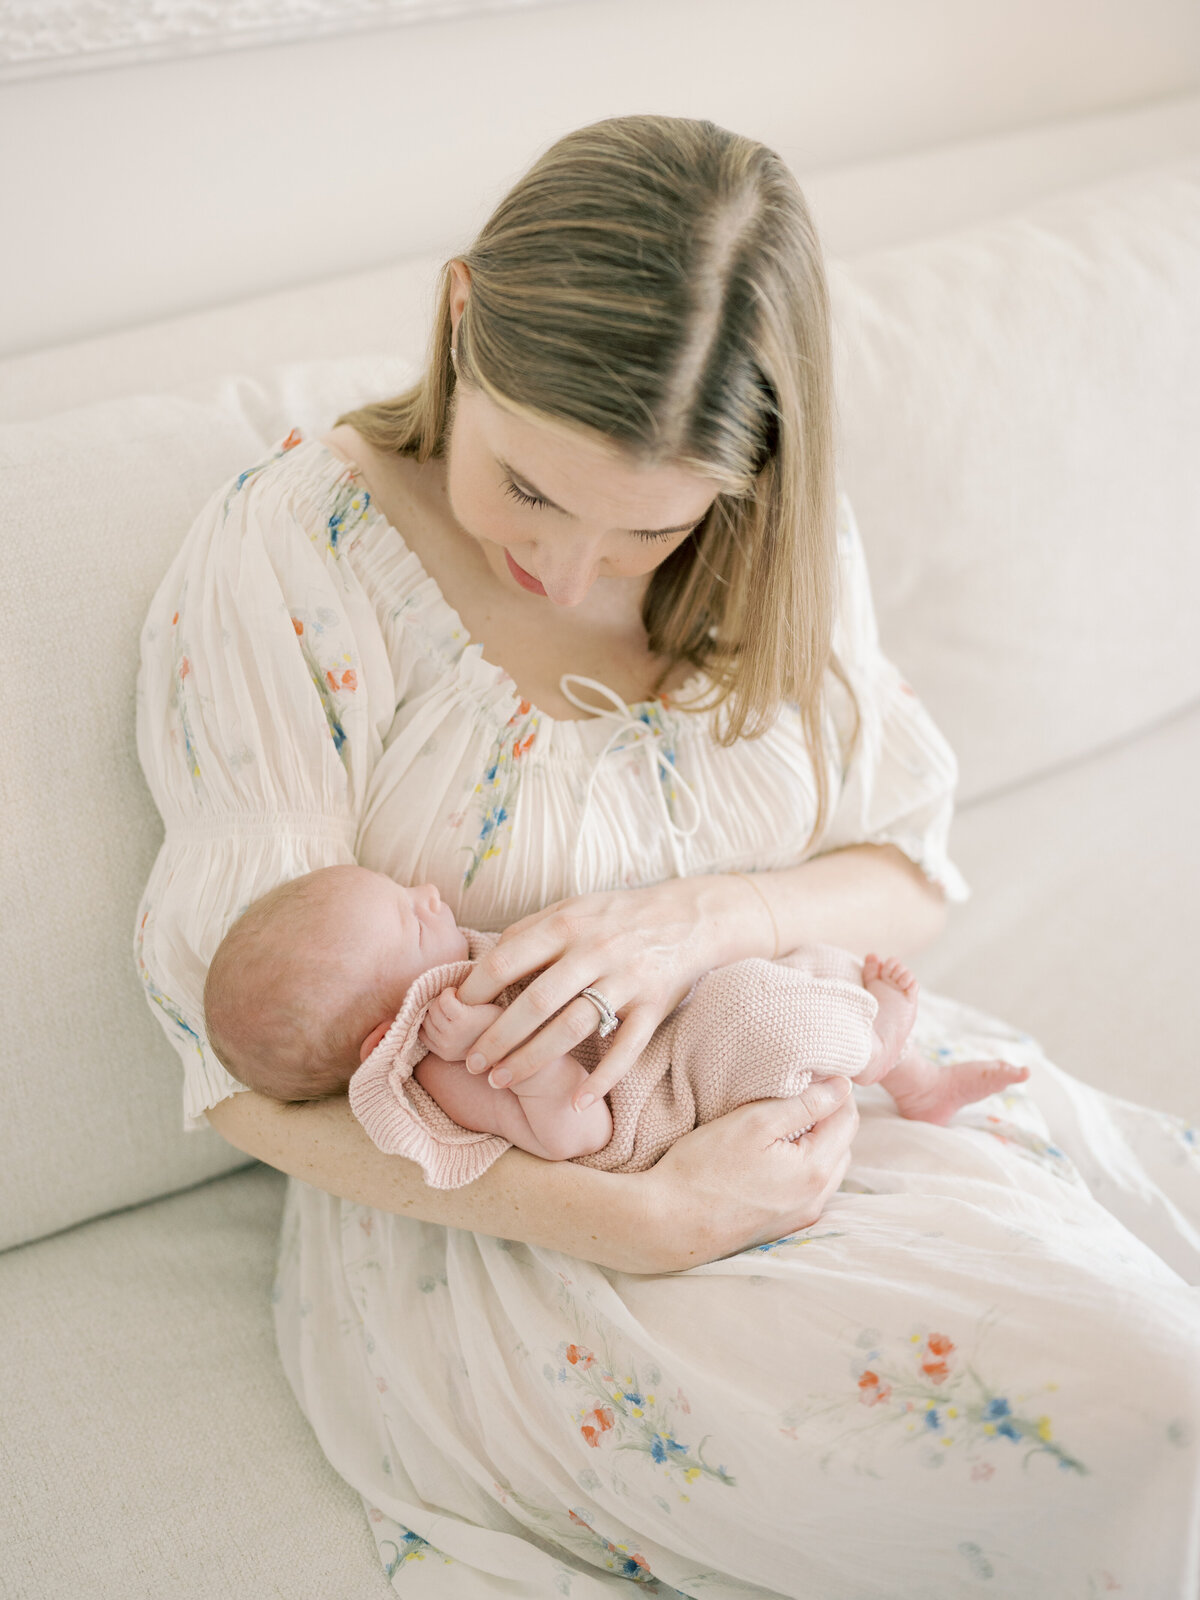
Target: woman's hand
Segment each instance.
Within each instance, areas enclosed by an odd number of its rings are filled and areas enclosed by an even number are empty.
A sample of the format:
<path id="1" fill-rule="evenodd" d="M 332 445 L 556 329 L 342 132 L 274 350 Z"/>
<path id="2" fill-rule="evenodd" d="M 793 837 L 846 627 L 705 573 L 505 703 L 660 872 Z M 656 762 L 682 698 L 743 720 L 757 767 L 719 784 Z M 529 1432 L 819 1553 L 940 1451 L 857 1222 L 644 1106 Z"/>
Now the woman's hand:
<path id="1" fill-rule="evenodd" d="M 847 1079 L 833 1078 L 813 1082 L 799 1097 L 756 1101 L 700 1126 L 680 1139 L 639 1180 L 647 1185 L 647 1237 L 654 1238 L 665 1216 L 671 1236 L 667 1255 L 644 1268 L 648 1271 L 681 1270 L 778 1239 L 816 1222 L 842 1181 L 850 1162 L 850 1146 L 859 1125 L 858 1110 Z M 790 1142 L 786 1135 L 811 1123 L 812 1131 Z"/>
<path id="2" fill-rule="evenodd" d="M 459 987 L 459 999 L 472 1006 L 493 1000 L 505 987 L 533 973 L 539 973 L 478 1040 L 467 1060 L 468 1071 L 488 1073 L 494 1087 L 515 1085 L 595 1032 L 599 1019 L 596 1006 L 579 992 L 591 986 L 604 996 L 621 1020 L 610 1050 L 575 1097 L 579 1108 L 609 1091 L 640 1055 L 658 1024 L 683 1000 L 696 980 L 707 971 L 737 957 L 760 953 L 763 930 L 755 924 L 755 907 L 738 879 L 710 875 L 675 879 L 644 889 L 596 893 L 561 901 L 512 925 Z"/>

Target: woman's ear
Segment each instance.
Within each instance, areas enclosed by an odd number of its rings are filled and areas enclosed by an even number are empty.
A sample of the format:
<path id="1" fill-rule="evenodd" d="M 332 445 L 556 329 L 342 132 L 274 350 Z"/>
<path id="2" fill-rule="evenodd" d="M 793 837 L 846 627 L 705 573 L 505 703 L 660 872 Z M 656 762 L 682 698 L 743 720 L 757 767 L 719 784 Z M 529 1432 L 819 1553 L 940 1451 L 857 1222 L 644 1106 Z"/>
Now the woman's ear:
<path id="1" fill-rule="evenodd" d="M 450 301 L 452 328 L 455 332 L 470 291 L 470 270 L 462 260 L 454 259 L 450 264 L 453 280 Z"/>
<path id="2" fill-rule="evenodd" d="M 366 1060 L 387 1033 L 393 1019 L 389 1018 L 379 1024 L 364 1040 L 360 1049 L 360 1063 Z"/>

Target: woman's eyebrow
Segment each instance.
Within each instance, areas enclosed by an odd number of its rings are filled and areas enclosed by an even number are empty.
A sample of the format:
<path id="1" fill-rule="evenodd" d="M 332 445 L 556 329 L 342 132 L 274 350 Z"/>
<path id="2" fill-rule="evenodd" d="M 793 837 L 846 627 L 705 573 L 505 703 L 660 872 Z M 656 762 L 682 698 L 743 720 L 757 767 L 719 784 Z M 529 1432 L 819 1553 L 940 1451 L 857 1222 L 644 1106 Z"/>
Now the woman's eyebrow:
<path id="1" fill-rule="evenodd" d="M 573 516 L 534 486 L 531 481 L 506 461 L 501 458 L 496 458 L 498 463 L 524 491 L 544 501 L 546 505 L 564 515 Z M 699 517 L 688 523 L 658 530 L 621 530 L 639 536 L 656 537 L 694 529 L 703 518 Z"/>

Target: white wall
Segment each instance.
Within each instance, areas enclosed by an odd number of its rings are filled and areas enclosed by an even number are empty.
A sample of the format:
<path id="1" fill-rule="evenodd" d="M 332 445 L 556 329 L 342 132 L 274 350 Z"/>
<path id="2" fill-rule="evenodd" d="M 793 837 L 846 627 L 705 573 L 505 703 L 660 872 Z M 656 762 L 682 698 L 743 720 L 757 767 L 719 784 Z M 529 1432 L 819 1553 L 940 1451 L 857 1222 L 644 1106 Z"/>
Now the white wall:
<path id="1" fill-rule="evenodd" d="M 771 143 L 804 172 L 1186 92 L 1200 85 L 1200 7 L 1192 0 L 579 0 L 575 3 L 8 84 L 0 90 L 0 355 L 26 351 L 375 265 L 414 253 L 461 248 L 506 185 L 560 132 L 603 116 L 646 110 L 710 118 Z"/>

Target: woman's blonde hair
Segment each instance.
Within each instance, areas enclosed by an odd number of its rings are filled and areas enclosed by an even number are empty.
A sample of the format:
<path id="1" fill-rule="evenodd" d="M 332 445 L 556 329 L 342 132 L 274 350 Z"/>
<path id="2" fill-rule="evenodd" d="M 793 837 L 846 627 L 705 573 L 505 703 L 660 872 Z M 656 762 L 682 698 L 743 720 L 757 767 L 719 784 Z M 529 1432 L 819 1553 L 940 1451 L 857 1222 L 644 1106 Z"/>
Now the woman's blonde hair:
<path id="1" fill-rule="evenodd" d="M 858 735 L 857 701 L 832 646 L 837 584 L 834 412 L 829 302 L 821 249 L 803 194 L 786 164 L 768 147 L 703 120 L 636 114 L 599 121 L 558 139 L 502 199 L 462 260 L 470 271 L 470 292 L 456 332 L 457 372 L 450 356 L 453 270 L 444 266 L 425 373 L 412 389 L 340 416 L 376 449 L 426 460 L 443 452 L 454 382 L 475 385 L 500 405 L 538 423 L 597 433 L 644 464 L 674 464 L 716 481 L 720 490 L 701 526 L 653 571 L 642 610 L 651 650 L 672 666 L 686 661 L 702 671 L 709 687 L 681 708 L 722 711 L 717 737 L 726 744 L 764 732 L 785 702 L 799 709 L 818 785 L 814 840 L 826 821 L 829 799 L 821 714 L 826 670 L 832 670 L 850 695 Z"/>

